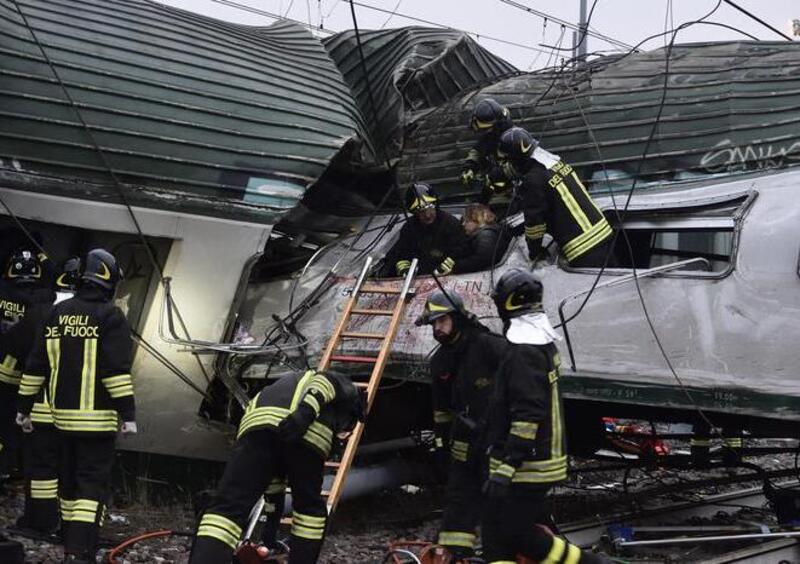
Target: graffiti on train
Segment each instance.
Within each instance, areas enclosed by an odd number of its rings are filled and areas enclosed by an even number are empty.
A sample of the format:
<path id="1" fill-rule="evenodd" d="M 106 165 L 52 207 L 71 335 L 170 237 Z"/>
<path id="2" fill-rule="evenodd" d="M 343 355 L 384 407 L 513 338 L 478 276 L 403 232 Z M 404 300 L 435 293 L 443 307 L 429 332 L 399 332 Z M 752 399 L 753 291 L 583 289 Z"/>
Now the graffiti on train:
<path id="1" fill-rule="evenodd" d="M 700 164 L 701 168 L 710 173 L 723 173 L 786 167 L 800 164 L 800 140 L 789 143 L 769 143 L 738 145 L 734 145 L 731 139 L 723 139 L 701 158 Z"/>

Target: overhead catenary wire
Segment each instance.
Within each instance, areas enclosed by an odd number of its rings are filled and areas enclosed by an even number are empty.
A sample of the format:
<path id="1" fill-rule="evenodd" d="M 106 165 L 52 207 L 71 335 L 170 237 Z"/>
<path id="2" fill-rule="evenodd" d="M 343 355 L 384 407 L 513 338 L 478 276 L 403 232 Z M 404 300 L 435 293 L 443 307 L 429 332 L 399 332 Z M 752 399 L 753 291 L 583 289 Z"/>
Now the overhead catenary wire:
<path id="1" fill-rule="evenodd" d="M 394 16 L 420 23 L 454 31 L 461 32 L 473 36 L 503 44 L 512 46 L 532 51 L 543 51 L 542 49 L 521 43 L 508 40 L 474 31 L 453 27 L 448 25 L 398 12 L 394 12 Z M 354 1 L 354 5 L 385 14 L 392 14 L 393 12 L 387 9 L 374 6 L 360 2 Z M 338 0 L 347 3 L 351 0 Z"/>
<path id="2" fill-rule="evenodd" d="M 603 272 L 620 233 L 624 236 L 630 258 L 638 297 L 649 329 L 655 341 L 660 353 L 673 377 L 678 383 L 680 388 L 702 420 L 711 428 L 716 428 L 706 414 L 694 399 L 675 369 L 662 343 L 651 317 L 637 277 L 633 249 L 625 228 L 620 224 L 607 254 L 606 260 L 589 292 L 581 305 L 580 310 L 569 319 L 574 319 L 587 303 Z M 702 22 L 713 15 L 721 7 L 722 0 L 718 0 L 714 8 L 704 16 L 694 21 L 684 23 L 672 31 L 672 36 L 670 42 L 665 51 L 665 62 L 664 79 L 659 107 L 635 174 L 622 212 L 623 217 L 627 211 L 644 164 L 650 146 L 655 136 L 666 101 L 669 77 L 669 64 L 676 37 L 681 30 Z M 582 111 L 587 129 L 591 130 L 591 126 Z M 607 183 L 608 176 L 604 166 Z M 598 144 L 595 150 L 600 151 Z M 592 138 L 596 140 L 591 132 Z"/>
<path id="3" fill-rule="evenodd" d="M 781 36 L 783 38 L 789 41 L 793 41 L 793 38 L 785 34 L 776 28 L 757 16 L 740 6 L 731 0 L 723 0 L 726 4 L 730 6 L 739 11 L 760 24 Z"/>
<path id="4" fill-rule="evenodd" d="M 632 46 L 601 33 L 589 29 L 589 22 L 591 18 L 591 12 L 585 26 L 580 26 L 573 23 L 551 15 L 540 10 L 535 9 L 515 1 L 516 0 L 499 0 L 503 3 L 542 18 L 546 18 L 551 21 L 555 22 L 575 31 L 581 32 L 584 36 L 588 35 L 592 37 L 606 42 L 620 49 L 633 49 Z M 594 4 L 591 10 L 594 11 Z M 594 1 L 596 6 L 597 0 Z"/>

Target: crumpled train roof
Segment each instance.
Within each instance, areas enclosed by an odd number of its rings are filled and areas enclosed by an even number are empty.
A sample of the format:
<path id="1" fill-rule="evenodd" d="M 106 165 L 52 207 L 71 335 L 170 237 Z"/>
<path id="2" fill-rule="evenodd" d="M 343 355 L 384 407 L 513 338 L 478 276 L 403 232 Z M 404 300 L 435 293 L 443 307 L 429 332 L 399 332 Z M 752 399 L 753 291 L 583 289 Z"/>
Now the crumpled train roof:
<path id="1" fill-rule="evenodd" d="M 670 58 L 667 96 L 659 124 L 644 161 L 640 162 L 662 98 L 665 64 L 665 49 L 601 58 L 581 68 L 531 73 L 508 78 L 463 96 L 457 103 L 449 104 L 421 117 L 413 124 L 399 168 L 400 186 L 414 179 L 429 182 L 453 202 L 475 196 L 456 181 L 463 157 L 476 139 L 467 126 L 473 104 L 483 97 L 492 97 L 510 108 L 514 122 L 539 137 L 544 147 L 578 168 L 590 189 L 603 190 L 609 173 L 612 188 L 628 187 L 641 166 L 640 183 L 680 180 L 692 176 L 724 174 L 800 164 L 800 43 L 737 41 L 731 42 L 676 45 Z"/>
<path id="2" fill-rule="evenodd" d="M 129 194 L 133 202 L 147 204 L 149 197 L 168 207 L 171 199 L 180 207 L 182 194 L 197 213 L 224 214 L 227 208 L 256 217 L 293 207 L 306 189 L 318 179 L 347 142 L 364 136 L 360 113 L 341 74 L 317 38 L 299 26 L 283 22 L 260 28 L 227 23 L 144 0 L 17 0 L 112 167 L 125 183 L 138 187 Z M 0 121 L 0 167 L 5 184 L 33 189 L 39 185 L 22 174 L 87 180 L 83 187 L 96 185 L 98 197 L 109 195 L 109 179 L 102 161 L 12 2 L 0 0 L 0 77 L 3 87 Z"/>

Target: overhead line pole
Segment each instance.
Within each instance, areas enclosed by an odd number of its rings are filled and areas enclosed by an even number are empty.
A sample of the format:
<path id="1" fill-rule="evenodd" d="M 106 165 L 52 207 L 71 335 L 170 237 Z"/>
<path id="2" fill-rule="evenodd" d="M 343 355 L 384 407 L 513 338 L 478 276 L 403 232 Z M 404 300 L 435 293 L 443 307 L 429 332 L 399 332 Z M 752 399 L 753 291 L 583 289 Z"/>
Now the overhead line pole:
<path id="1" fill-rule="evenodd" d="M 793 41 L 793 39 L 768 23 L 735 3 L 731 0 L 722 0 L 727 4 L 734 8 L 743 13 L 752 19 L 756 21 L 789 41 Z"/>

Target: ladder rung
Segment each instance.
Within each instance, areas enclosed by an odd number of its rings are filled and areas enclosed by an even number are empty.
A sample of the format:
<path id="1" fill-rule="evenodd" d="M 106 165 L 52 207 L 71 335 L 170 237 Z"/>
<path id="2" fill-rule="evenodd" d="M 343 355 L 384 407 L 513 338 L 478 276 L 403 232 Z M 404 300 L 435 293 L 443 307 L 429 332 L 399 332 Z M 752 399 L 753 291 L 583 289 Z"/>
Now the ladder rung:
<path id="1" fill-rule="evenodd" d="M 325 467 L 332 468 L 337 468 L 342 465 L 341 464 L 340 462 L 332 461 L 327 461 L 324 463 Z"/>
<path id="2" fill-rule="evenodd" d="M 378 362 L 378 357 L 357 356 L 345 355 L 332 355 L 330 358 L 331 361 L 345 362 L 358 363 L 370 364 Z"/>
<path id="3" fill-rule="evenodd" d="M 352 382 L 355 387 L 360 388 L 368 388 L 369 384 L 365 382 Z"/>
<path id="4" fill-rule="evenodd" d="M 365 286 L 361 286 L 360 293 L 368 293 L 391 294 L 401 294 L 402 290 L 395 288 L 385 288 L 378 286 Z"/>
<path id="5" fill-rule="evenodd" d="M 395 313 L 393 310 L 373 309 L 353 309 L 350 314 L 363 315 L 391 316 Z"/>
<path id="6" fill-rule="evenodd" d="M 354 332 L 343 332 L 340 337 L 346 338 L 363 339 L 367 339 L 384 340 L 386 336 L 385 334 L 368 333 Z"/>

